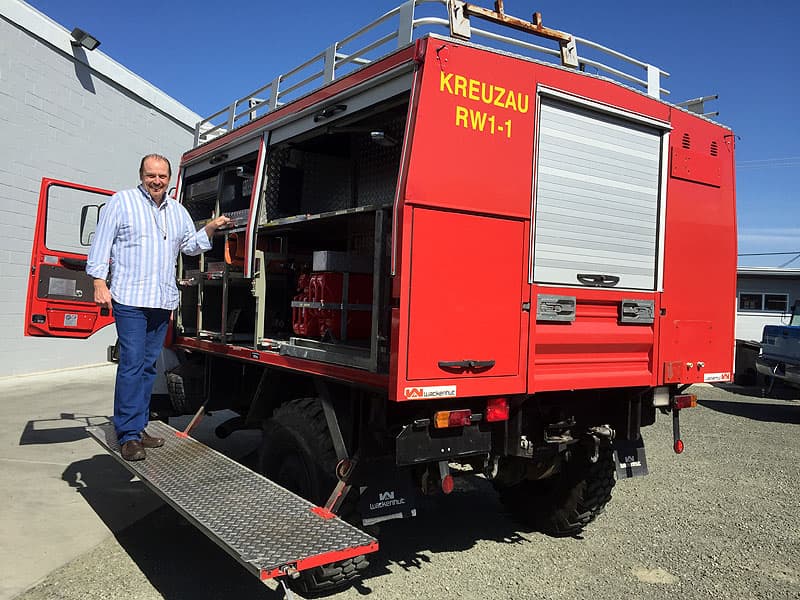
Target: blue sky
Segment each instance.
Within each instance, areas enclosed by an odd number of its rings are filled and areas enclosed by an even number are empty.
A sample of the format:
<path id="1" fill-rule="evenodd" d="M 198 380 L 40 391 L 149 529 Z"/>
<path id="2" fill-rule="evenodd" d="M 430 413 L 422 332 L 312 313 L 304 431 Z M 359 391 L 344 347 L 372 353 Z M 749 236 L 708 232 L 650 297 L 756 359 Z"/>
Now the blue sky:
<path id="1" fill-rule="evenodd" d="M 800 3 L 793 0 L 763 0 L 757 4 L 738 0 L 600 1 L 505 0 L 505 12 L 527 18 L 535 10 L 542 12 L 543 24 L 605 45 L 665 69 L 672 76 L 663 84 L 671 93 L 666 100 L 675 102 L 717 93 L 720 99 L 707 107 L 720 113 L 716 120 L 732 128 L 737 136 L 737 198 L 740 253 L 771 252 L 800 252 L 800 113 L 798 107 L 800 48 L 796 41 L 796 23 L 800 22 Z M 401 0 L 367 0 L 224 3 L 207 0 L 159 2 L 110 2 L 106 0 L 28 0 L 30 4 L 68 29 L 79 26 L 102 40 L 100 50 L 200 114 L 209 115 L 298 64 L 397 5 Z M 739 264 L 777 266 L 798 255 L 741 257 Z M 479 5 L 491 7 L 491 0 L 478 0 Z M 800 257 L 788 266 L 800 267 Z"/>

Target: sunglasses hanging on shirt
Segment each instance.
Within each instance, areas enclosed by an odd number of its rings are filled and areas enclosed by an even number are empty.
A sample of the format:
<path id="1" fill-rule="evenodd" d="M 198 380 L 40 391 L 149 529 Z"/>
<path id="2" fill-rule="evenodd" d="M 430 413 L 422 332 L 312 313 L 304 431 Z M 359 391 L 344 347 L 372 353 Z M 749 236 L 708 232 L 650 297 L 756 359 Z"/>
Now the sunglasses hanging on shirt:
<path id="1" fill-rule="evenodd" d="M 159 223 L 157 217 L 157 212 L 161 212 L 157 208 L 155 213 L 153 213 L 153 218 L 155 223 L 158 230 L 162 235 L 164 240 L 168 239 L 167 238 L 167 232 L 168 230 L 167 225 L 166 206 L 163 212 L 164 216 L 163 220 L 164 224 L 163 230 Z"/>

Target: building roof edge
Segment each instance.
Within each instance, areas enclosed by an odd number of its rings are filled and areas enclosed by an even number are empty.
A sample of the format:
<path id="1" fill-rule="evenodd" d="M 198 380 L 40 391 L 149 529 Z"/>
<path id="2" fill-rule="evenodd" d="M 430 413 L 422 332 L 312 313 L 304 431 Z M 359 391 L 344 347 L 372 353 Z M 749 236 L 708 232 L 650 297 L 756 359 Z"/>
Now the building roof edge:
<path id="1" fill-rule="evenodd" d="M 99 50 L 76 52 L 71 43 L 71 33 L 64 27 L 22 0 L 0 0 L 0 15 L 74 59 L 118 84 L 164 113 L 192 130 L 201 117 L 187 107 L 147 81 L 126 68 Z"/>

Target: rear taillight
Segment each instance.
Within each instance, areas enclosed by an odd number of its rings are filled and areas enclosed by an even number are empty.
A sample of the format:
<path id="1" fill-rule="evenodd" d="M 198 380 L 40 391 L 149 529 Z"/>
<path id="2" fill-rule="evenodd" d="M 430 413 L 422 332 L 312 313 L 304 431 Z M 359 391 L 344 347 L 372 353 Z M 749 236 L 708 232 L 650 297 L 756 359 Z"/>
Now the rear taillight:
<path id="1" fill-rule="evenodd" d="M 462 410 L 444 411 L 439 411 L 434 414 L 433 424 L 435 428 L 445 428 L 466 426 L 470 424 L 472 414 L 469 409 L 460 409 Z"/>
<path id="2" fill-rule="evenodd" d="M 509 419 L 509 406 L 507 398 L 492 398 L 487 401 L 486 412 L 486 420 L 490 422 L 505 421 Z"/>
<path id="3" fill-rule="evenodd" d="M 679 410 L 687 408 L 696 407 L 697 405 L 697 399 L 696 395 L 692 394 L 680 394 L 674 396 L 672 402 L 673 408 Z"/>

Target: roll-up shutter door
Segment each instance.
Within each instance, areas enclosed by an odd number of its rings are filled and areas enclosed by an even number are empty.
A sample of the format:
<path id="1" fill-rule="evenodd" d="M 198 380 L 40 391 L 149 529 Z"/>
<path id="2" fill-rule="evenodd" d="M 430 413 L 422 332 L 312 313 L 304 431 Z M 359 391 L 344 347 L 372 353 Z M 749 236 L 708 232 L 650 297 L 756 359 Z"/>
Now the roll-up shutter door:
<path id="1" fill-rule="evenodd" d="M 662 132 L 656 128 L 581 106 L 542 96 L 540 115 L 534 222 L 533 282 L 574 285 L 592 285 L 599 282 L 619 288 L 655 289 L 657 273 L 660 161 Z"/>

